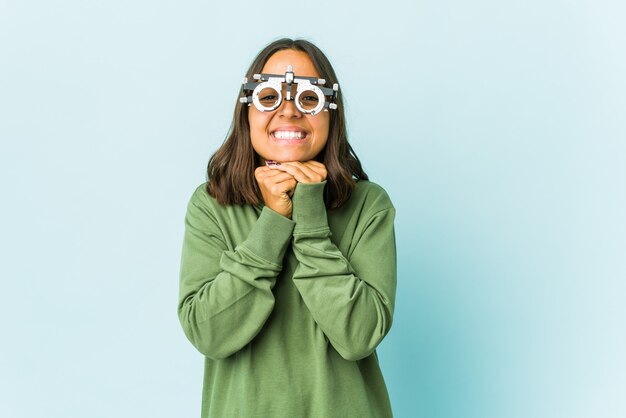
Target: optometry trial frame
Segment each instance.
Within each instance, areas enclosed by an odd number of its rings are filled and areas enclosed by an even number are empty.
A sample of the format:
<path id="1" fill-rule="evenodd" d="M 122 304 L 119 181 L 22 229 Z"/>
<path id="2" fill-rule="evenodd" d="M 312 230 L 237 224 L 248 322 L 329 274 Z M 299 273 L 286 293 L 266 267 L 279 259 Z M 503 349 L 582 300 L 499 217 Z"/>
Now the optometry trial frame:
<path id="1" fill-rule="evenodd" d="M 302 113 L 315 115 L 322 111 L 328 111 L 328 109 L 337 109 L 336 99 L 339 87 L 337 83 L 333 84 L 332 88 L 324 87 L 325 79 L 313 77 L 295 77 L 292 66 L 288 65 L 285 75 L 275 74 L 254 74 L 253 77 L 257 82 L 249 82 L 245 77 L 242 84 L 242 92 L 243 96 L 238 100 L 242 103 L 255 106 L 260 112 L 267 112 L 272 111 L 279 107 L 283 100 L 282 89 L 282 83 L 286 84 L 286 101 L 293 100 L 296 106 Z M 296 84 L 296 94 L 293 98 L 291 92 L 293 84 Z"/>

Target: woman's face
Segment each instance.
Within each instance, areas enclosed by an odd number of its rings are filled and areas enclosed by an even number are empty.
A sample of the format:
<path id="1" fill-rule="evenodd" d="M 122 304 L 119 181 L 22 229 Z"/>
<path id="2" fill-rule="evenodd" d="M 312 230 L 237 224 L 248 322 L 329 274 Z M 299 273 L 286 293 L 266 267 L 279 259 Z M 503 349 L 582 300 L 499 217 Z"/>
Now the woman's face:
<path id="1" fill-rule="evenodd" d="M 300 112 L 293 101 L 284 100 L 285 94 L 285 89 L 283 84 L 283 101 L 276 110 L 269 112 L 260 112 L 254 105 L 248 108 L 251 141 L 254 149 L 263 160 L 272 160 L 280 162 L 295 161 L 305 162 L 314 159 L 320 152 L 327 142 L 329 130 L 329 112 L 323 111 L 313 116 Z M 266 63 L 261 72 L 268 74 L 285 74 L 288 65 L 292 66 L 295 77 L 320 77 L 308 55 L 304 52 L 292 50 L 281 50 L 272 55 Z"/>

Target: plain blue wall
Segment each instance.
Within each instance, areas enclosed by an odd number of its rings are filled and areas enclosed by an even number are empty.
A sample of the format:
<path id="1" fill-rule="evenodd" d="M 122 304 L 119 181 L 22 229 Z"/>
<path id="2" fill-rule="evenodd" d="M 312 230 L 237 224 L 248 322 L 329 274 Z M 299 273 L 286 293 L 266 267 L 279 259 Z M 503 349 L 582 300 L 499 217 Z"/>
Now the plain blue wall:
<path id="1" fill-rule="evenodd" d="M 334 63 L 346 98 L 351 141 L 372 179 L 385 187 L 396 205 L 399 269 L 397 307 L 392 331 L 378 349 L 396 417 L 442 418 L 559 417 L 626 417 L 626 219 L 626 53 L 625 5 L 617 1 L 387 1 L 375 6 L 356 1 L 337 3 L 154 1 L 0 1 L 1 272 L 0 315 L 2 323 L 0 417 L 192 417 L 199 416 L 203 357 L 186 341 L 176 317 L 179 265 L 185 207 L 193 189 L 204 181 L 206 162 L 227 133 L 242 76 L 258 49 L 279 36 L 306 37 L 319 45 Z"/>

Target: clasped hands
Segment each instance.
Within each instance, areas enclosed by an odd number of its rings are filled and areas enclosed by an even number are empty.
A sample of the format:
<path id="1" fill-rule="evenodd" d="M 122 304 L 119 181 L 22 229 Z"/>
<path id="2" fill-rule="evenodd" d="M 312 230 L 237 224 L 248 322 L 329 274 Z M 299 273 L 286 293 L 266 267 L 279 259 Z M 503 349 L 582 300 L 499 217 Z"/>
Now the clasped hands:
<path id="1" fill-rule="evenodd" d="M 297 183 L 318 183 L 324 181 L 327 175 L 326 167 L 322 163 L 312 160 L 305 162 L 294 161 L 257 167 L 255 171 L 255 177 L 259 186 L 266 206 L 287 218 L 291 218 L 293 208 L 291 198 L 295 190 Z"/>

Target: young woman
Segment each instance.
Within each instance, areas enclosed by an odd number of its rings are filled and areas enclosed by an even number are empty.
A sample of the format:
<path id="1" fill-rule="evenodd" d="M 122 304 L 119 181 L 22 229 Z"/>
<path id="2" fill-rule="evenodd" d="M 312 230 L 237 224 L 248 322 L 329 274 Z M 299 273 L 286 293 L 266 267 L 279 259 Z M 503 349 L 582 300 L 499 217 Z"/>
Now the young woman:
<path id="1" fill-rule="evenodd" d="M 396 292 L 396 257 L 394 227 L 395 210 L 386 192 L 368 179 L 347 139 L 343 105 L 334 71 L 325 55 L 312 43 L 302 40 L 280 39 L 263 48 L 249 68 L 228 138 L 208 162 L 208 181 L 198 186 L 188 202 L 180 273 L 179 318 L 187 338 L 205 356 L 202 417 L 341 418 L 392 417 L 391 406 L 375 349 L 391 328 Z"/>

